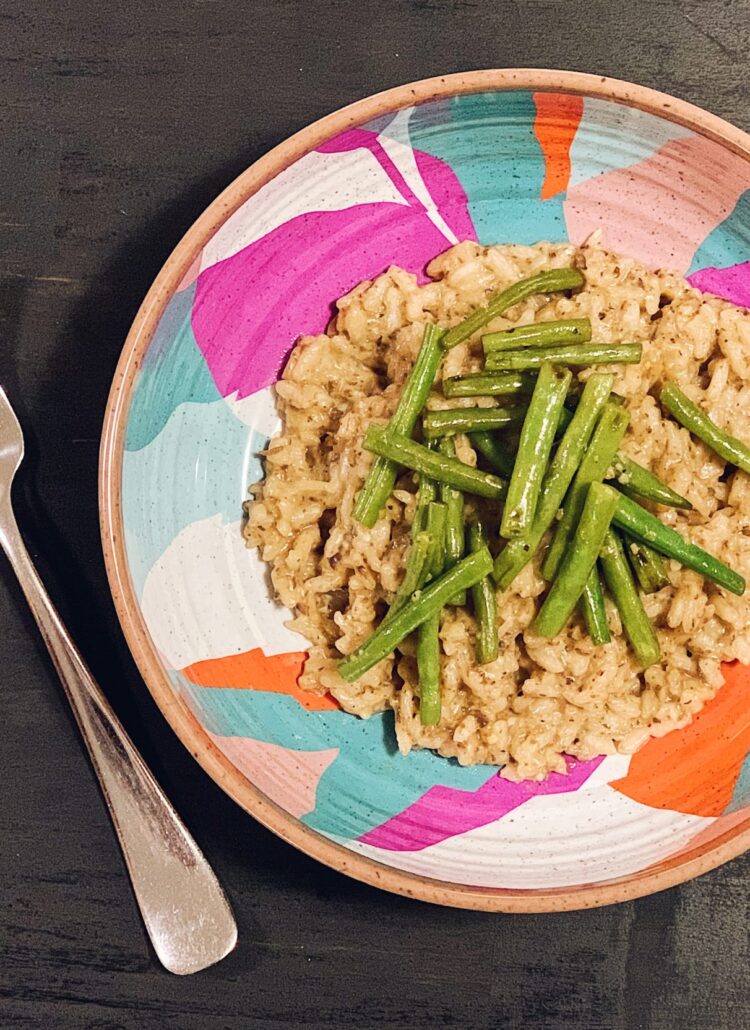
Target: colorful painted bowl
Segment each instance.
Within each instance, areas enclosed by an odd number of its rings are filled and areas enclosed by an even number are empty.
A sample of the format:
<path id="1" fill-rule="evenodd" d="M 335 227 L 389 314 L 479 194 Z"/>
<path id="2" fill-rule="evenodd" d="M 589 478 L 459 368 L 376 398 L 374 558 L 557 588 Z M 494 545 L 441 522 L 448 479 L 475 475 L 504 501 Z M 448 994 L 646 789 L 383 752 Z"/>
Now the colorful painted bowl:
<path id="1" fill-rule="evenodd" d="M 102 449 L 100 512 L 110 584 L 126 636 L 149 688 L 174 729 L 204 768 L 241 806 L 287 841 L 332 867 L 383 888 L 446 904 L 509 912 L 594 906 L 652 892 L 710 869 L 750 847 L 750 683 L 745 668 L 727 667 L 726 685 L 687 728 L 650 741 L 637 755 L 568 762 L 568 775 L 551 775 L 543 783 L 510 784 L 489 767 L 464 768 L 424 750 L 402 758 L 396 751 L 390 714 L 362 721 L 296 685 L 306 641 L 284 628 L 286 613 L 272 600 L 264 565 L 243 545 L 239 520 L 248 485 L 263 474 L 257 455 L 277 426 L 272 387 L 297 336 L 325 330 L 333 300 L 394 262 L 424 277 L 425 263 L 458 240 L 532 243 L 542 239 L 579 241 L 602 226 L 605 246 L 688 275 L 692 282 L 740 304 L 750 305 L 750 136 L 687 104 L 640 87 L 578 73 L 521 70 L 476 72 L 415 83 L 363 100 L 310 126 L 255 163 L 206 210 L 171 255 L 143 304 L 125 346 L 110 398 Z"/>

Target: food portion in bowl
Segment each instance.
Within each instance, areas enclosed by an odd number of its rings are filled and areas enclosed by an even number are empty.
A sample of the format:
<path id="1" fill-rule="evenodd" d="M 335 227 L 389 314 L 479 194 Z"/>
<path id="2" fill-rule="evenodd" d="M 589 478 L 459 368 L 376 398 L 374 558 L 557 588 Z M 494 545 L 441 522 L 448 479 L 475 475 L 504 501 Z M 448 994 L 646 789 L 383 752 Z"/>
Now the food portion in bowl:
<path id="1" fill-rule="evenodd" d="M 301 684 L 306 690 L 333 695 L 347 712 L 363 717 L 393 708 L 399 749 L 430 748 L 463 764 L 495 763 L 509 779 L 537 778 L 566 770 L 565 754 L 583 758 L 637 750 L 647 739 L 683 725 L 722 687 L 722 661 L 750 661 L 750 612 L 743 578 L 750 570 L 750 453 L 740 440 L 750 438 L 750 313 L 691 287 L 683 278 L 608 252 L 594 238 L 585 245 L 490 246 L 462 242 L 430 262 L 426 283 L 395 267 L 342 297 L 327 335 L 300 339 L 276 388 L 284 428 L 267 446 L 265 478 L 247 504 L 246 542 L 262 549 L 278 599 L 295 613 L 291 625 L 311 642 Z"/>

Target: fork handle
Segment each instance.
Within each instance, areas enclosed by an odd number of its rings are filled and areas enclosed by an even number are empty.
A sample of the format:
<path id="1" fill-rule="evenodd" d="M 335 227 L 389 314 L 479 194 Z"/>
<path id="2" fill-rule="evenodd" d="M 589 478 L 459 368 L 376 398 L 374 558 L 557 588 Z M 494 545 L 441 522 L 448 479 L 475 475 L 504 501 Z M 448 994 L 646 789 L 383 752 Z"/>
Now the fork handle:
<path id="1" fill-rule="evenodd" d="M 123 728 L 86 665 L 50 599 L 23 542 L 8 498 L 0 504 L 0 542 L 10 561 L 64 687 L 102 789 L 119 840 L 142 917 L 158 958 L 169 971 L 179 974 L 196 972 L 222 959 L 236 945 L 237 929 L 229 903 L 211 868 Z"/>

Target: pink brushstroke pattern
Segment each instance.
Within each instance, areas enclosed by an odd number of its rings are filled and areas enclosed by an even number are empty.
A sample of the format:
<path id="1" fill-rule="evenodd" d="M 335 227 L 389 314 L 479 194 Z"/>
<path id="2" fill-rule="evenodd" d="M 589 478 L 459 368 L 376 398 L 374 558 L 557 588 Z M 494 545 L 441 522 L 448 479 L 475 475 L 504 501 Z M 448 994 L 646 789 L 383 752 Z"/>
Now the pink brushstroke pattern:
<path id="1" fill-rule="evenodd" d="M 450 244 L 430 219 L 373 132 L 352 130 L 323 146 L 329 152 L 367 146 L 407 204 L 367 203 L 337 211 L 313 211 L 293 218 L 233 256 L 204 270 L 198 277 L 192 315 L 193 332 L 221 395 L 247 396 L 276 381 L 288 353 L 298 336 L 323 332 L 332 314 L 332 302 L 363 280 L 379 274 L 394 263 L 416 274 L 423 283 L 425 265 Z M 476 239 L 464 191 L 449 165 L 427 154 L 416 153 L 418 167 L 445 220 L 458 239 Z"/>
<path id="2" fill-rule="evenodd" d="M 428 190 L 437 209 L 441 213 L 459 241 L 465 239 L 476 240 L 476 233 L 468 211 L 467 198 L 450 166 L 432 155 L 416 149 L 413 154 L 420 175 Z M 337 153 L 359 148 L 368 149 L 386 172 L 393 185 L 410 206 L 419 211 L 423 210 L 421 201 L 414 193 L 399 169 L 380 142 L 379 138 L 367 130 L 351 129 L 318 148 L 322 153 Z M 420 268 L 417 273 L 421 282 L 425 282 L 427 278 Z"/>
<path id="3" fill-rule="evenodd" d="M 251 783 L 265 793 L 270 799 L 295 817 L 301 818 L 315 809 L 317 786 L 323 774 L 340 752 L 337 748 L 318 751 L 299 751 L 248 738 L 210 734 L 219 749 Z"/>
<path id="4" fill-rule="evenodd" d="M 604 173 L 569 188 L 564 208 L 570 241 L 580 245 L 594 229 L 602 228 L 604 246 L 636 258 L 652 268 L 667 267 L 684 274 L 701 242 L 733 211 L 740 196 L 750 185 L 750 171 L 746 160 L 700 136 L 670 141 L 647 159 L 626 168 Z M 711 168 L 711 176 L 706 176 L 706 168 Z"/>
<path id="5" fill-rule="evenodd" d="M 361 836 L 361 842 L 389 851 L 417 851 L 498 820 L 533 797 L 577 791 L 602 762 L 603 758 L 582 762 L 566 757 L 568 769 L 566 774 L 551 773 L 543 782 L 525 781 L 513 783 L 496 774 L 475 791 L 471 792 L 443 786 L 432 787 L 416 802 L 378 827 Z"/>
<path id="6" fill-rule="evenodd" d="M 750 308 L 750 261 L 722 268 L 710 267 L 697 271 L 688 277 L 688 281 L 697 288 L 703 291 L 712 293 L 737 305 Z"/>

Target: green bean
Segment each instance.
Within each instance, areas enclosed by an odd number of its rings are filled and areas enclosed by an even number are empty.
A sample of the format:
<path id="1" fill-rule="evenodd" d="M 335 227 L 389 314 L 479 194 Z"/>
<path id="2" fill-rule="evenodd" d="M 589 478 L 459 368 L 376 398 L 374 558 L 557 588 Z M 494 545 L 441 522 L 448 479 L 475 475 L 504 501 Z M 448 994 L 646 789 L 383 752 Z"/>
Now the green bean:
<path id="1" fill-rule="evenodd" d="M 582 397 L 582 390 L 575 392 L 576 386 L 581 387 L 586 385 L 574 380 L 569 393 L 566 399 L 565 406 L 570 412 L 575 412 Z M 625 397 L 611 390 L 608 399 L 610 402 L 619 406 L 626 406 L 627 402 Z"/>
<path id="2" fill-rule="evenodd" d="M 689 510 L 693 508 L 691 502 L 674 491 L 653 473 L 632 459 L 618 452 L 615 457 L 611 466 L 614 475 L 605 477 L 617 480 L 618 489 L 634 499 L 643 498 L 670 507 Z M 563 410 L 559 426 L 564 430 L 572 417 L 567 405 Z M 611 391 L 609 398 L 610 403 L 620 406 L 625 405 L 625 398 Z M 575 412 L 578 401 L 574 400 L 570 406 Z"/>
<path id="3" fill-rule="evenodd" d="M 429 617 L 419 628 L 416 653 L 419 678 L 420 706 L 419 711 L 421 724 L 427 726 L 437 725 L 440 721 L 442 708 L 440 669 L 440 641 L 439 637 L 440 621 L 440 612 Z"/>
<path id="4" fill-rule="evenodd" d="M 611 478 L 617 480 L 618 488 L 634 499 L 641 497 L 671 507 L 683 509 L 692 509 L 691 503 L 662 482 L 655 474 L 625 455 L 618 453 L 615 457 L 612 467 L 614 474 Z M 609 397 L 609 402 L 622 406 L 626 405 L 626 398 L 612 391 Z M 565 407 L 575 410 L 580 399 L 569 393 Z"/>
<path id="5" fill-rule="evenodd" d="M 476 628 L 476 655 L 478 663 L 486 664 L 497 659 L 499 649 L 495 589 L 491 576 L 489 574 L 471 588 Z M 487 533 L 483 524 L 479 522 L 472 524 L 469 529 L 469 545 L 472 553 L 479 551 L 487 545 Z"/>
<path id="6" fill-rule="evenodd" d="M 548 321 L 513 327 L 507 330 L 482 335 L 482 344 L 485 354 L 529 347 L 553 347 L 572 344 L 586 344 L 592 339 L 591 323 L 588 318 L 566 320 Z"/>
<path id="7" fill-rule="evenodd" d="M 463 559 L 455 566 L 412 597 L 411 602 L 400 611 L 385 626 L 381 624 L 367 640 L 350 655 L 340 662 L 338 670 L 343 679 L 349 682 L 354 681 L 391 653 L 397 645 L 427 619 L 439 612 L 450 599 L 463 589 L 469 589 L 492 570 L 492 561 L 489 551 L 485 547 Z"/>
<path id="8" fill-rule="evenodd" d="M 464 492 L 493 499 L 503 499 L 507 490 L 507 484 L 498 477 L 471 467 L 456 459 L 451 459 L 436 453 L 410 439 L 393 434 L 383 427 L 371 425 L 366 432 L 364 443 L 365 449 L 387 457 L 398 464 L 431 477 L 439 482 L 444 482 Z"/>
<path id="9" fill-rule="evenodd" d="M 745 579 L 716 558 L 696 545 L 687 541 L 677 532 L 632 500 L 621 494 L 613 520 L 615 525 L 640 542 L 647 544 L 660 553 L 677 561 L 738 596 L 743 596 L 745 589 Z"/>
<path id="10" fill-rule="evenodd" d="M 498 587 L 504 591 L 518 574 L 533 557 L 545 533 L 551 525 L 582 459 L 614 381 L 614 376 L 607 373 L 593 373 L 586 383 L 578 407 L 558 446 L 542 485 L 537 510 L 532 528 L 528 536 L 510 541 L 499 555 L 495 563 L 494 574 Z"/>
<path id="11" fill-rule="evenodd" d="M 440 497 L 446 508 L 445 541 L 445 568 L 449 568 L 456 564 L 464 555 L 465 547 L 464 516 L 464 498 L 462 492 L 442 482 L 440 486 Z M 455 445 L 452 437 L 445 437 L 440 440 L 439 449 L 442 454 L 449 457 L 455 457 Z M 464 605 L 467 599 L 464 592 L 452 600 L 453 605 Z"/>
<path id="12" fill-rule="evenodd" d="M 435 326 L 429 323 L 425 328 L 420 349 L 411 371 L 404 385 L 398 404 L 389 424 L 389 428 L 400 435 L 411 436 L 432 387 L 442 355 L 441 339 L 443 333 Z M 374 526 L 395 484 L 397 470 L 395 464 L 383 456 L 377 456 L 355 503 L 352 517 L 369 528 Z"/>
<path id="13" fill-rule="evenodd" d="M 555 433 L 564 401 L 572 376 L 569 370 L 556 369 L 551 363 L 544 363 L 541 368 L 522 428 L 516 460 L 509 484 L 500 530 L 502 536 L 509 538 L 524 536 L 531 529 L 536 509 L 543 477 L 547 468 Z"/>
<path id="14" fill-rule="evenodd" d="M 639 343 L 624 343 L 620 344 L 606 344 L 574 345 L 512 351 L 505 351 L 488 355 L 485 364 L 487 371 L 533 370 L 539 368 L 544 361 L 552 361 L 556 364 L 577 367 L 586 367 L 603 364 L 634 364 L 641 360 L 643 346 Z"/>
<path id="15" fill-rule="evenodd" d="M 404 576 L 391 604 L 382 621 L 381 626 L 391 619 L 409 600 L 414 592 L 422 587 L 428 579 L 428 563 L 431 540 L 429 533 L 425 532 L 419 532 L 414 535 L 406 559 Z"/>
<path id="16" fill-rule="evenodd" d="M 646 613 L 636 587 L 622 547 L 622 542 L 616 534 L 611 530 L 606 533 L 600 555 L 600 559 L 605 580 L 619 611 L 624 631 L 641 666 L 645 668 L 658 662 L 661 655 L 659 643 L 654 629 Z"/>
<path id="17" fill-rule="evenodd" d="M 573 539 L 566 550 L 558 572 L 534 622 L 534 627 L 541 636 L 553 637 L 562 631 L 580 598 L 590 574 L 594 567 L 619 499 L 618 492 L 598 481 L 592 481 L 588 487 L 584 505 Z"/>
<path id="18" fill-rule="evenodd" d="M 750 447 L 738 439 L 723 430 L 703 411 L 685 395 L 675 383 L 669 382 L 661 389 L 660 398 L 662 403 L 678 422 L 696 436 L 723 459 L 750 474 Z"/>
<path id="19" fill-rule="evenodd" d="M 418 533 L 423 531 L 426 526 L 426 521 L 429 504 L 437 498 L 437 484 L 431 479 L 424 475 L 418 475 L 418 483 L 417 496 L 414 516 L 411 528 L 412 539 Z"/>
<path id="20" fill-rule="evenodd" d="M 667 572 L 664 560 L 660 554 L 645 544 L 627 539 L 624 541 L 626 553 L 641 590 L 645 593 L 653 593 L 668 585 L 670 581 Z"/>
<path id="21" fill-rule="evenodd" d="M 561 412 L 558 426 L 558 430 L 560 434 L 566 431 L 573 418 L 573 414 L 564 406 Z M 593 373 L 592 375 L 602 375 L 602 373 Z"/>
<path id="22" fill-rule="evenodd" d="M 598 570 L 596 565 L 592 568 L 581 595 L 580 604 L 589 636 L 594 644 L 599 646 L 610 642 L 611 638 L 607 618 L 604 595 Z"/>
<path id="23" fill-rule="evenodd" d="M 533 391 L 534 377 L 517 372 L 492 373 L 480 372 L 444 379 L 442 385 L 445 398 L 462 397 L 491 396 L 500 396 L 520 394 L 529 394 Z"/>
<path id="24" fill-rule="evenodd" d="M 567 429 L 573 418 L 573 413 L 566 407 L 564 405 L 561 411 L 556 434 L 556 437 L 561 436 Z M 594 373 L 598 375 L 602 373 Z"/>
<path id="25" fill-rule="evenodd" d="M 430 539 L 430 546 L 428 554 L 427 567 L 428 574 L 432 578 L 436 578 L 443 570 L 445 559 L 446 505 L 440 502 L 431 502 L 428 508 L 426 523 L 426 531 Z"/>
<path id="26" fill-rule="evenodd" d="M 440 671 L 440 650 L 439 633 L 441 612 L 441 608 L 435 612 L 418 627 L 416 653 L 420 687 L 420 719 L 423 725 L 433 725 L 439 722 L 441 710 Z M 446 554 L 446 523 L 447 509 L 445 504 L 432 502 L 428 512 L 428 534 L 430 538 L 430 549 L 428 557 L 429 572 L 433 579 L 437 578 L 444 569 Z"/>
<path id="27" fill-rule="evenodd" d="M 516 304 L 536 294 L 556 292 L 578 288 L 584 284 L 584 277 L 579 270 L 568 267 L 541 272 L 531 277 L 517 282 L 493 297 L 487 306 L 478 308 L 468 317 L 448 331 L 443 338 L 443 348 L 449 349 L 472 336 L 491 321 Z"/>
<path id="28" fill-rule="evenodd" d="M 578 523 L 590 483 L 602 480 L 613 459 L 629 421 L 629 414 L 626 408 L 607 402 L 604 407 L 598 424 L 565 499 L 562 518 L 558 523 L 556 533 L 545 559 L 542 569 L 543 576 L 548 580 L 553 579 Z"/>
<path id="29" fill-rule="evenodd" d="M 524 418 L 524 409 L 519 407 L 509 408 L 466 407 L 429 411 L 423 417 L 423 425 L 424 435 L 427 440 L 433 440 L 443 436 L 484 430 L 489 431 L 519 423 Z"/>
<path id="30" fill-rule="evenodd" d="M 618 453 L 615 457 L 613 464 L 614 478 L 620 490 L 633 499 L 640 497 L 670 507 L 688 510 L 692 508 L 691 502 L 674 491 L 664 483 L 652 472 L 626 456 Z"/>
<path id="31" fill-rule="evenodd" d="M 480 431 L 469 434 L 469 439 L 473 447 L 483 455 L 494 469 L 503 476 L 508 477 L 512 474 L 515 458 L 503 445 L 494 434 L 487 431 Z"/>

